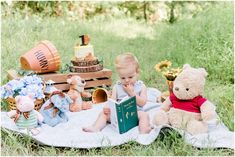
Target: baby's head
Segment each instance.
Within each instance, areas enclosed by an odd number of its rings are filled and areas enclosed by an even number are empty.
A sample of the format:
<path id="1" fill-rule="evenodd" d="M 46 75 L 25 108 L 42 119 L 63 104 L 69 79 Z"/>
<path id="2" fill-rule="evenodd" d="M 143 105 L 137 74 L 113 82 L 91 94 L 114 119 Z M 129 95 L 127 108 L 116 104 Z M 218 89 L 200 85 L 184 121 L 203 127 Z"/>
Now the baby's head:
<path id="1" fill-rule="evenodd" d="M 137 59 L 133 54 L 129 53 L 125 53 L 117 56 L 115 62 L 115 67 L 120 78 L 121 83 L 125 85 L 132 84 L 133 84 L 137 81 L 140 70 L 139 64 Z"/>

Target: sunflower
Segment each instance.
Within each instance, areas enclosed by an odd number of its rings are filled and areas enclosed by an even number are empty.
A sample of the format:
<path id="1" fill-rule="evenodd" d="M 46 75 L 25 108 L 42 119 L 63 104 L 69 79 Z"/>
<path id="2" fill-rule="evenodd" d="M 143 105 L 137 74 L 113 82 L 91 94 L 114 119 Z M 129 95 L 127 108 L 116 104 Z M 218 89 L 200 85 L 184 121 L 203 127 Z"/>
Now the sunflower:
<path id="1" fill-rule="evenodd" d="M 161 61 L 161 62 L 155 65 L 155 68 L 157 72 L 161 72 L 165 69 L 168 69 L 171 65 L 172 63 L 170 61 L 166 60 L 165 61 Z"/>
<path id="2" fill-rule="evenodd" d="M 176 80 L 175 79 L 181 71 L 181 69 L 179 68 L 174 68 L 176 69 L 172 69 L 162 72 L 164 76 L 165 76 L 167 80 L 172 81 Z"/>

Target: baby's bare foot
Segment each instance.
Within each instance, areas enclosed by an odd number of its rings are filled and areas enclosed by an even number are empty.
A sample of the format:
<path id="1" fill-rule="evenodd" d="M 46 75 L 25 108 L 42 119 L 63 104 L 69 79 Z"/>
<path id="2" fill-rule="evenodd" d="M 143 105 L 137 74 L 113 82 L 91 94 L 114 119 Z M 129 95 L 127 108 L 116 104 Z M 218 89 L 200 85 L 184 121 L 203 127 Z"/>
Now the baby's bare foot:
<path id="1" fill-rule="evenodd" d="M 140 134 L 147 134 L 151 132 L 151 130 L 155 127 L 151 126 L 148 126 L 148 127 L 140 129 Z"/>
<path id="2" fill-rule="evenodd" d="M 85 132 L 97 132 L 101 131 L 93 126 L 88 126 L 90 127 L 85 127 L 81 129 Z"/>

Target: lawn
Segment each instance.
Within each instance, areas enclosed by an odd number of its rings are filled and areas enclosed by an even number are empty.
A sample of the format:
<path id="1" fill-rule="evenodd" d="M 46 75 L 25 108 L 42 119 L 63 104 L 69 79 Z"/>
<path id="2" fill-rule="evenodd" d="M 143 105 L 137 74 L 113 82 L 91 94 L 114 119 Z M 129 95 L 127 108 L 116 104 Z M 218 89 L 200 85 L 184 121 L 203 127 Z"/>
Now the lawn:
<path id="1" fill-rule="evenodd" d="M 172 61 L 174 67 L 182 67 L 183 64 L 188 63 L 194 67 L 202 67 L 206 69 L 209 74 L 206 84 L 204 96 L 214 103 L 217 108 L 217 112 L 224 123 L 231 131 L 234 131 L 234 49 L 233 45 L 234 37 L 234 17 L 233 12 L 234 8 L 233 3 L 227 3 L 211 8 L 209 8 L 193 18 L 183 20 L 171 25 L 164 23 L 150 26 L 146 24 L 128 18 L 116 19 L 108 19 L 104 20 L 98 17 L 88 21 L 70 21 L 65 18 L 41 18 L 37 16 L 33 16 L 28 19 L 23 19 L 17 14 L 13 17 L 2 18 L 1 27 L 1 84 L 7 83 L 7 77 L 6 70 L 20 67 L 19 57 L 30 49 L 40 41 L 45 39 L 51 41 L 57 48 L 62 60 L 62 67 L 69 63 L 74 54 L 73 49 L 74 45 L 79 41 L 79 35 L 84 34 L 89 34 L 96 56 L 103 59 L 105 67 L 114 70 L 113 81 L 117 81 L 117 76 L 115 72 L 113 62 L 116 56 L 124 52 L 131 52 L 135 54 L 139 60 L 141 67 L 141 72 L 140 79 L 144 81 L 148 87 L 155 87 L 162 91 L 167 90 L 166 82 L 159 72 L 158 74 L 154 68 L 155 64 L 166 59 Z M 32 140 L 12 133 L 5 130 L 1 130 L 1 155 L 8 155 L 77 155 L 140 155 L 144 156 L 153 155 L 184 155 L 216 155 L 221 156 L 230 155 L 234 155 L 233 150 L 225 149 L 198 149 L 186 144 L 177 132 L 166 130 L 150 145 L 144 146 L 131 142 L 123 145 L 110 148 L 87 149 L 57 148 L 40 145 Z M 1 101 L 2 110 L 6 110 L 6 103 Z"/>

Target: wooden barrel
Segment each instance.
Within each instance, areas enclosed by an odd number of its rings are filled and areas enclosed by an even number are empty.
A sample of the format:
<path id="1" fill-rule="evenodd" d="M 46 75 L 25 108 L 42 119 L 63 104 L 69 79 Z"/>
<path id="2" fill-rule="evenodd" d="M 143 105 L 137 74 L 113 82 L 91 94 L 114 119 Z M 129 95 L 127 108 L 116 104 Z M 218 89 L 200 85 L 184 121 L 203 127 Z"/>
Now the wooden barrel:
<path id="1" fill-rule="evenodd" d="M 59 70 L 61 62 L 60 59 L 60 57 L 56 48 L 50 41 L 45 40 L 43 41 L 42 41 L 33 48 L 20 57 L 21 68 L 27 70 L 32 70 L 36 72 L 37 73 L 42 73 L 51 72 Z"/>
<path id="2" fill-rule="evenodd" d="M 105 102 L 108 100 L 109 94 L 107 90 L 103 88 L 97 88 L 92 94 L 92 102 L 95 104 Z"/>

